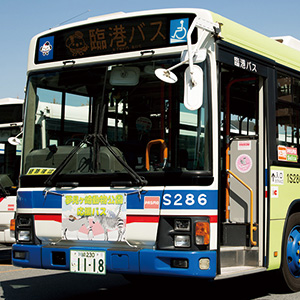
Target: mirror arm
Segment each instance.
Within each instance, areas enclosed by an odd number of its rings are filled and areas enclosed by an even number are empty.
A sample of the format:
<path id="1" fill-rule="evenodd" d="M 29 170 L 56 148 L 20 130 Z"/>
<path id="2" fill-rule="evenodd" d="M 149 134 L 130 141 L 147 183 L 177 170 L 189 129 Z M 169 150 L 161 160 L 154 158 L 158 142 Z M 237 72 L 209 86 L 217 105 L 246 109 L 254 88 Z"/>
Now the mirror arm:
<path id="1" fill-rule="evenodd" d="M 188 57 L 190 69 L 191 79 L 193 82 L 193 58 L 194 54 L 192 50 L 192 47 L 191 36 L 196 26 L 193 21 L 193 23 L 188 31 L 187 38 L 187 39 Z"/>
<path id="2" fill-rule="evenodd" d="M 179 63 L 173 66 L 166 70 L 169 71 L 170 71 L 186 63 L 187 61 L 188 63 L 188 59 L 187 59 L 183 61 L 182 61 Z"/>
<path id="3" fill-rule="evenodd" d="M 192 85 L 196 85 L 193 76 L 194 70 L 193 68 L 194 64 L 193 60 L 197 50 L 200 48 L 199 45 L 202 38 L 207 36 L 209 33 L 217 35 L 221 32 L 220 25 L 221 24 L 217 23 L 210 22 L 199 17 L 200 18 L 195 18 L 188 31 L 187 36 L 188 59 L 189 62 L 190 72 L 191 81 Z M 192 50 L 192 42 L 191 37 L 193 32 L 195 28 L 199 29 L 198 28 L 203 30 L 201 35 L 198 39 L 197 43 L 194 50 Z"/>
<path id="4" fill-rule="evenodd" d="M 188 58 L 183 60 L 179 63 L 167 69 L 159 68 L 155 70 L 155 75 L 161 80 L 168 83 L 174 83 L 178 81 L 177 76 L 170 71 L 188 62 L 189 64 L 190 83 L 194 86 L 196 85 L 196 81 L 194 79 L 194 59 L 198 63 L 202 62 L 206 59 L 206 49 L 201 49 L 200 48 L 200 43 L 204 37 L 206 37 L 210 33 L 214 34 L 214 36 L 218 36 L 221 31 L 220 28 L 221 25 L 219 23 L 215 23 L 199 18 L 195 18 L 190 28 L 187 33 L 187 48 Z M 192 34 L 195 28 L 202 29 L 202 33 L 197 42 L 193 51 L 192 46 Z M 197 55 L 197 51 L 200 52 L 200 49 L 205 51 L 203 56 L 203 51 L 199 58 Z M 185 51 L 186 50 L 182 52 L 182 57 Z"/>

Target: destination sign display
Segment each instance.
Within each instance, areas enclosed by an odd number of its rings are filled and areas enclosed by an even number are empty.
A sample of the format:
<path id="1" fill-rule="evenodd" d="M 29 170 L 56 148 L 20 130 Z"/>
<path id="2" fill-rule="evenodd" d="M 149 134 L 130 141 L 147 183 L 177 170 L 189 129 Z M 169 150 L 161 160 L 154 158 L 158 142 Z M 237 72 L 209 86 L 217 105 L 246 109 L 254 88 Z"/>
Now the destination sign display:
<path id="1" fill-rule="evenodd" d="M 167 14 L 113 20 L 106 22 L 99 22 L 54 32 L 53 33 L 39 38 L 37 42 L 35 64 L 57 61 L 61 61 L 111 54 L 133 51 L 175 46 L 187 43 L 187 32 L 195 16 L 194 14 L 174 14 L 166 15 Z"/>

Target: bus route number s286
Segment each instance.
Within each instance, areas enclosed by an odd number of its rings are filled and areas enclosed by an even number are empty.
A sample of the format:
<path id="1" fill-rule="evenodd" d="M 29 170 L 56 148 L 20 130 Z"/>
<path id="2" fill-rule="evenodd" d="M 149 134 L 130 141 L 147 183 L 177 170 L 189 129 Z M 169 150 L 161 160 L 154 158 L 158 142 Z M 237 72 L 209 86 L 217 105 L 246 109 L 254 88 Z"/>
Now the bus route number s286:
<path id="1" fill-rule="evenodd" d="M 163 200 L 162 204 L 163 208 L 200 208 L 206 206 L 208 202 L 207 194 L 205 193 L 201 193 L 197 194 L 193 193 L 165 193 L 163 196 Z"/>

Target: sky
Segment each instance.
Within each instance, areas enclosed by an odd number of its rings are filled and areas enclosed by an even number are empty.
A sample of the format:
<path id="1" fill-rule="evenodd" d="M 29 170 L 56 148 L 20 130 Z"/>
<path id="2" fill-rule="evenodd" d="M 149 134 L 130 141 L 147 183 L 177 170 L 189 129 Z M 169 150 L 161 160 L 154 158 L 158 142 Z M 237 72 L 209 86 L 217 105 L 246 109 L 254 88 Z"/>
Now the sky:
<path id="1" fill-rule="evenodd" d="M 121 11 L 126 12 L 164 8 L 201 8 L 210 10 L 268 36 L 281 36 L 290 35 L 300 40 L 300 0 L 294 0 L 224 0 L 153 0 L 149 1 L 127 0 L 0 0 L 0 99 L 8 97 L 24 99 L 24 89 L 26 81 L 28 49 L 31 38 L 37 34 L 63 23 L 65 24 L 80 21 L 92 17 Z"/>

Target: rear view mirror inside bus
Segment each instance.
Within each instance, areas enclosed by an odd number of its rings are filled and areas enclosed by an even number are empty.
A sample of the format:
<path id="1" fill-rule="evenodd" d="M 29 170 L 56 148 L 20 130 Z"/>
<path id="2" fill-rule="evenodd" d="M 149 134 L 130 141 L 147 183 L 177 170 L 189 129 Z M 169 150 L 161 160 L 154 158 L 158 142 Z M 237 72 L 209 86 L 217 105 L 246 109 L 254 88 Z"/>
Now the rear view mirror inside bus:
<path id="1" fill-rule="evenodd" d="M 194 64 L 193 69 L 193 73 L 191 73 L 190 68 L 189 66 L 185 71 L 184 80 L 184 106 L 189 110 L 195 110 L 199 109 L 202 105 L 203 101 L 203 71 L 200 66 Z"/>
<path id="2" fill-rule="evenodd" d="M 122 66 L 118 67 L 114 67 L 111 72 L 110 77 L 110 84 L 114 86 L 136 86 L 139 82 L 140 73 L 140 69 L 137 67 L 127 67 Z"/>

